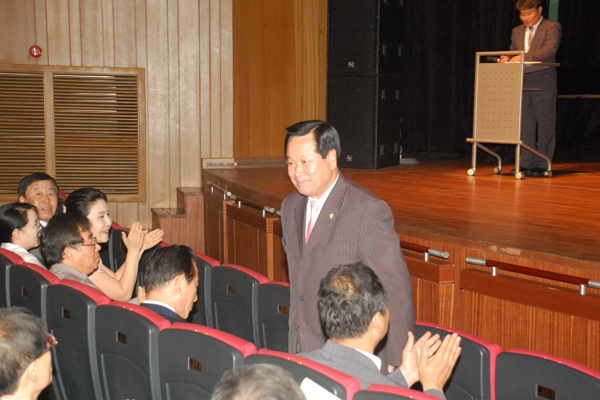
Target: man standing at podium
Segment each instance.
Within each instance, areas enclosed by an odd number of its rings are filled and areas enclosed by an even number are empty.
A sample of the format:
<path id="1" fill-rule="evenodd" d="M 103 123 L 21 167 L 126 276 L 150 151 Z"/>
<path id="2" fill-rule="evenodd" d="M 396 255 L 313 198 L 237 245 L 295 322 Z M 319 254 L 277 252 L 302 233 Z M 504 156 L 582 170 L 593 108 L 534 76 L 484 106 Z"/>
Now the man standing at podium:
<path id="1" fill-rule="evenodd" d="M 521 137 L 523 143 L 543 154 L 551 160 L 555 149 L 555 132 L 557 87 L 556 82 L 556 68 L 549 68 L 538 72 L 526 73 L 524 77 L 523 88 L 541 89 L 541 91 L 523 91 Z M 560 23 L 547 20 L 542 17 L 542 11 L 541 0 L 518 0 L 516 6 L 523 24 L 512 30 L 510 51 L 524 51 L 524 61 L 536 61 L 544 63 L 554 63 L 557 51 L 559 47 L 562 35 Z M 528 176 L 543 176 L 548 164 L 539 157 L 524 149 L 521 152 L 521 170 Z M 500 62 L 520 62 L 522 56 L 518 55 L 514 57 L 502 56 Z"/>

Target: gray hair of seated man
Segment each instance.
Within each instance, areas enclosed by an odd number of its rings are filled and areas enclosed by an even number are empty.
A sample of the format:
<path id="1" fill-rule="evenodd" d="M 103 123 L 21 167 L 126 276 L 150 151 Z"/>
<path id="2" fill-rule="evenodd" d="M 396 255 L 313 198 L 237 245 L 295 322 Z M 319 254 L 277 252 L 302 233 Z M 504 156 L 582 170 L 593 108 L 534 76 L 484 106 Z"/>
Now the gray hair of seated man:
<path id="1" fill-rule="evenodd" d="M 306 398 L 301 390 L 299 385 L 290 373 L 279 366 L 268 364 L 255 364 L 242 367 L 238 369 L 227 371 L 215 388 L 211 400 L 306 400 Z"/>

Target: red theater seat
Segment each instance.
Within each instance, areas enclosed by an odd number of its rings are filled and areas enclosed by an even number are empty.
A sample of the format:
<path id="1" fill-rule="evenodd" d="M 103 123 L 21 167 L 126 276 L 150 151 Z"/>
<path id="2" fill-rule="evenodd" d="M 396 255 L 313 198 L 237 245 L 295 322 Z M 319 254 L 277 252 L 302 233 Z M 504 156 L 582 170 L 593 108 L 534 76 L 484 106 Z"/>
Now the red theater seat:
<path id="1" fill-rule="evenodd" d="M 290 289 L 288 283 L 270 281 L 259 285 L 258 292 L 258 320 L 260 340 L 260 347 L 283 352 L 288 352 L 288 326 L 290 302 Z"/>
<path id="2" fill-rule="evenodd" d="M 159 353 L 161 386 L 163 399 L 190 399 L 209 400 L 214 388 L 226 371 L 241 367 L 244 363 L 244 357 L 257 352 L 254 344 L 224 332 L 196 324 L 176 323 L 170 328 L 160 332 L 160 349 Z"/>
<path id="3" fill-rule="evenodd" d="M 96 347 L 96 307 L 102 305 L 107 304 L 111 301 L 104 293 L 85 284 L 67 279 L 63 279 L 57 284 L 48 287 L 47 296 L 47 308 L 48 328 L 60 344 L 53 349 L 54 382 L 61 392 L 59 396 L 62 400 L 73 399 L 91 399 L 102 400 L 102 394 L 98 366 Z"/>
<path id="4" fill-rule="evenodd" d="M 170 322 L 145 307 L 114 301 L 106 305 L 99 306 L 96 311 L 96 338 L 100 377 L 104 398 L 119 399 L 149 399 L 154 400 L 161 399 L 161 391 L 158 359 L 159 347 L 159 334 L 161 330 L 171 326 Z"/>
<path id="5" fill-rule="evenodd" d="M 245 365 L 263 363 L 278 365 L 292 374 L 299 384 L 307 377 L 334 395 L 341 399 L 352 399 L 355 393 L 360 391 L 360 382 L 355 378 L 329 367 L 308 359 L 295 355 L 264 349 L 262 349 L 256 354 L 246 357 Z"/>
<path id="6" fill-rule="evenodd" d="M 244 267 L 233 265 L 225 265 L 212 268 L 211 285 L 212 308 L 215 328 L 229 333 L 254 343 L 256 347 L 260 347 L 258 323 L 258 288 L 260 284 L 269 282 L 267 278 L 256 272 Z"/>
<path id="7" fill-rule="evenodd" d="M 423 322 L 417 322 L 417 331 L 415 335 L 416 340 L 429 330 L 433 334 L 439 334 L 442 340 L 448 334 L 457 333 L 461 338 L 461 350 L 460 357 L 453 372 L 446 385 L 445 393 L 448 399 L 456 399 L 491 400 L 495 399 L 494 384 L 496 357 L 501 351 L 500 346 L 482 338 L 460 331 L 435 324 Z"/>
<path id="8" fill-rule="evenodd" d="M 496 396 L 497 400 L 510 399 L 530 400 L 549 399 L 563 399 L 567 400 L 596 399 L 600 393 L 600 372 L 573 361 L 544 353 L 533 351 L 513 348 L 498 355 L 496 369 Z"/>
<path id="9" fill-rule="evenodd" d="M 368 390 L 363 390 L 355 394 L 354 400 L 399 400 L 404 399 L 427 400 L 439 400 L 438 398 L 421 392 L 409 389 L 386 385 L 374 384 L 368 387 Z"/>
<path id="10" fill-rule="evenodd" d="M 61 280 L 55 275 L 46 269 L 30 263 L 24 263 L 21 265 L 14 264 L 10 270 L 9 287 L 10 285 L 10 305 L 16 307 L 26 307 L 41 318 L 47 324 L 47 319 L 46 306 L 47 290 L 50 285 L 58 283 Z"/>

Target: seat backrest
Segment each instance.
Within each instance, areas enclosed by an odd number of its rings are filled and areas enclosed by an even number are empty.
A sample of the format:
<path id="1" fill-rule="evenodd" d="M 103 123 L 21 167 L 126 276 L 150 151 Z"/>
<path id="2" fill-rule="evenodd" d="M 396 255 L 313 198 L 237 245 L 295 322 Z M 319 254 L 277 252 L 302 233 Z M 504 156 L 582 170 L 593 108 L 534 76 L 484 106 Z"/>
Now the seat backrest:
<path id="1" fill-rule="evenodd" d="M 124 243 L 122 237 L 122 232 L 128 233 L 128 230 L 124 229 L 116 229 L 114 228 L 110 230 L 109 237 L 108 245 L 106 250 L 108 255 L 109 264 L 104 264 L 109 267 L 115 272 L 118 270 L 125 261 L 127 253 L 127 248 Z"/>
<path id="2" fill-rule="evenodd" d="M 23 307 L 27 308 L 42 319 L 47 324 L 46 304 L 47 289 L 50 285 L 58 283 L 61 280 L 51 272 L 37 265 L 26 263 L 22 265 L 13 265 L 10 270 L 10 305 L 16 307 Z"/>
<path id="3" fill-rule="evenodd" d="M 513 348 L 498 355 L 496 369 L 496 399 L 511 399 L 536 400 L 543 399 L 591 399 L 598 398 L 600 391 L 600 372 L 570 360 L 548 354 L 527 350 Z"/>
<path id="4" fill-rule="evenodd" d="M 19 264 L 25 263 L 24 262 L 21 257 L 14 253 L 6 249 L 0 249 L 0 307 L 10 307 L 10 267 L 16 263 Z"/>
<path id="5" fill-rule="evenodd" d="M 156 400 L 161 399 L 160 379 L 158 362 L 159 342 L 159 334 L 161 330 L 171 326 L 170 322 L 145 307 L 114 301 L 106 305 L 98 306 L 96 312 L 96 342 L 101 384 L 104 398 L 109 399 L 141 399 Z"/>
<path id="6" fill-rule="evenodd" d="M 61 345 L 54 347 L 52 356 L 54 381 L 59 388 L 62 400 L 75 399 L 91 399 L 102 400 L 102 394 L 99 375 L 96 348 L 96 333 L 95 329 L 96 313 L 96 306 L 107 304 L 111 301 L 104 293 L 85 284 L 67 279 L 63 279 L 57 284 L 49 286 L 47 292 L 47 308 L 48 328 Z"/>
<path id="7" fill-rule="evenodd" d="M 373 384 L 368 387 L 368 390 L 364 390 L 357 392 L 354 396 L 354 400 L 398 400 L 402 399 L 429 400 L 438 400 L 438 398 L 419 391 L 393 386 L 377 384 Z"/>
<path id="8" fill-rule="evenodd" d="M 360 382 L 355 378 L 329 367 L 308 359 L 295 355 L 264 349 L 260 349 L 257 354 L 246 357 L 245 362 L 246 365 L 264 363 L 277 365 L 291 373 L 299 384 L 307 377 L 334 395 L 341 399 L 352 399 L 355 393 L 360 391 Z"/>
<path id="9" fill-rule="evenodd" d="M 429 331 L 433 334 L 439 334 L 442 340 L 448 334 L 457 333 L 461 338 L 461 350 L 460 357 L 453 372 L 446 385 L 445 390 L 446 397 L 450 400 L 491 400 L 495 399 L 494 380 L 496 356 L 501 352 L 500 346 L 484 339 L 468 333 L 445 327 L 440 325 L 422 322 L 417 322 L 415 340 L 421 337 L 425 332 Z"/>
<path id="10" fill-rule="evenodd" d="M 268 282 L 267 278 L 256 272 L 244 267 L 232 265 L 224 265 L 211 268 L 211 286 L 212 308 L 215 328 L 229 333 L 251 342 L 260 348 L 260 343 L 258 331 L 258 288 L 260 284 Z"/>
<path id="11" fill-rule="evenodd" d="M 169 329 L 165 329 L 160 332 L 159 358 L 161 385 L 163 399 L 190 399 L 209 400 L 214 388 L 226 371 L 241 367 L 244 363 L 244 357 L 257 352 L 254 344 L 226 333 L 200 325 L 185 323 L 176 323 Z"/>
<path id="12" fill-rule="evenodd" d="M 200 254 L 195 253 L 195 262 L 198 270 L 199 280 L 197 291 L 197 295 L 198 297 L 190 314 L 188 319 L 191 323 L 210 327 L 214 327 L 213 322 L 211 299 L 211 279 L 212 265 L 207 262 Z"/>
<path id="13" fill-rule="evenodd" d="M 283 352 L 288 352 L 288 328 L 290 300 L 290 289 L 288 283 L 270 281 L 259 286 L 258 291 L 258 318 L 260 341 L 260 347 Z"/>

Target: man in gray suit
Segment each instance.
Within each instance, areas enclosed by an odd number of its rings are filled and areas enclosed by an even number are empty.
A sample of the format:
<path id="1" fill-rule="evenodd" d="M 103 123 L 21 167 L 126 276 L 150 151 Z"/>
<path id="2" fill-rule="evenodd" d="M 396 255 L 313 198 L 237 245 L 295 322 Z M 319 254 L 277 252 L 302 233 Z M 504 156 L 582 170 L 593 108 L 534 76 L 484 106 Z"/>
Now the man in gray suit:
<path id="1" fill-rule="evenodd" d="M 525 144 L 545 155 L 551 160 L 555 149 L 555 134 L 557 82 L 555 68 L 549 68 L 544 70 L 525 74 L 523 84 L 524 89 L 530 88 L 541 89 L 541 91 L 523 91 L 521 131 L 521 138 Z M 519 0 L 516 6 L 523 24 L 513 29 L 510 50 L 514 51 L 525 50 L 524 61 L 537 61 L 545 63 L 554 63 L 562 36 L 560 24 L 543 18 L 542 13 L 541 0 Z M 546 161 L 524 149 L 521 153 L 521 167 L 526 176 L 542 176 L 547 168 Z M 521 55 L 513 57 L 503 56 L 499 62 L 521 62 Z"/>
<path id="2" fill-rule="evenodd" d="M 386 377 L 380 373 L 381 360 L 373 352 L 381 339 L 386 335 L 390 319 L 390 311 L 387 294 L 381 282 L 372 269 L 359 263 L 336 267 L 329 271 L 321 282 L 318 292 L 319 300 L 318 305 L 321 321 L 329 339 L 322 349 L 299 355 L 341 371 L 358 379 L 363 390 L 372 384 L 384 384 L 408 388 L 420 380 L 425 393 L 444 399 L 443 387 L 450 376 L 460 353 L 460 338 L 455 334 L 446 336 L 441 344 L 438 334 L 433 336 L 428 332 L 415 343 L 412 332 L 403 350 L 401 366 Z"/>
<path id="3" fill-rule="evenodd" d="M 338 170 L 337 158 L 341 153 L 339 136 L 335 128 L 322 121 L 304 121 L 289 127 L 285 142 L 289 176 L 297 191 L 289 195 L 282 204 L 283 245 L 287 256 L 291 295 L 291 302 L 289 318 L 289 352 L 294 353 L 311 351 L 322 347 L 326 340 L 319 321 L 317 303 L 317 291 L 320 281 L 331 268 L 343 264 L 362 262 L 369 265 L 382 280 L 390 296 L 391 316 L 390 333 L 379 355 L 384 360 L 383 371 L 388 370 L 400 364 L 404 345 L 409 331 L 415 330 L 411 279 L 399 243 L 399 237 L 395 231 L 392 213 L 387 204 L 366 190 L 345 179 Z"/>

